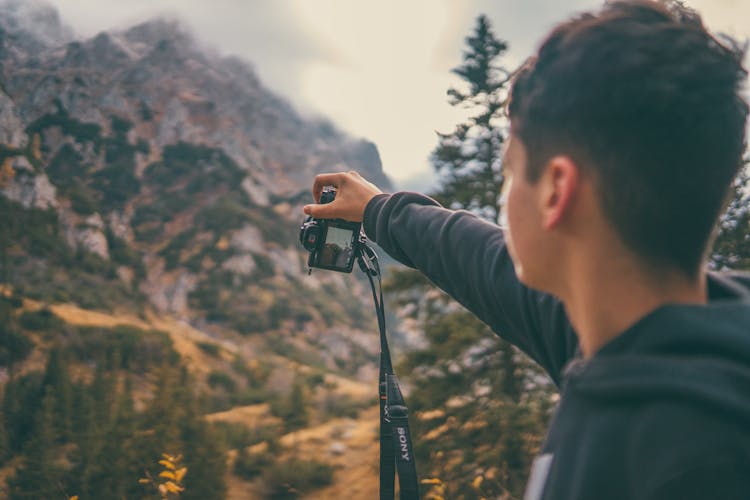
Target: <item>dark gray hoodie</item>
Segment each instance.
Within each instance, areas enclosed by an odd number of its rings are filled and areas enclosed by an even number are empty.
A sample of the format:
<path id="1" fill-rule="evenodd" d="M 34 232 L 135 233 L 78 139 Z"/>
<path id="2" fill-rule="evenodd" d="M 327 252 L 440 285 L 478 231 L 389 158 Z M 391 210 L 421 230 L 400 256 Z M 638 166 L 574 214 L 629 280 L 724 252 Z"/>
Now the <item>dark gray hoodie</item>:
<path id="1" fill-rule="evenodd" d="M 534 464 L 526 494 L 526 499 L 750 499 L 750 276 L 709 274 L 709 303 L 705 305 L 667 305 L 651 312 L 586 360 L 581 358 L 576 335 L 558 299 L 524 286 L 518 281 L 499 228 L 467 212 L 446 210 L 430 198 L 414 193 L 375 196 L 366 208 L 363 226 L 367 235 L 395 259 L 417 269 L 484 321 L 498 334 L 518 346 L 544 367 L 561 390 L 561 399 L 539 457 Z"/>

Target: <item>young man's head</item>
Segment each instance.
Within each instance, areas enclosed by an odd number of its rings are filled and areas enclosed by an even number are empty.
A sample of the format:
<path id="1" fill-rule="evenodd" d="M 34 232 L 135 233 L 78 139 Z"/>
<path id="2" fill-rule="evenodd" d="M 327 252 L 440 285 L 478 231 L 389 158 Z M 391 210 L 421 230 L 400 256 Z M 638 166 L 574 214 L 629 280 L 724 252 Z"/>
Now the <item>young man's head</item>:
<path id="1" fill-rule="evenodd" d="M 557 27 L 514 79 L 509 108 L 512 133 L 511 146 L 525 155 L 524 179 L 514 179 L 511 191 L 534 186 L 557 157 L 562 178 L 569 174 L 590 180 L 601 212 L 625 247 L 651 268 L 678 272 L 691 279 L 699 275 L 715 224 L 741 162 L 745 146 L 745 126 L 748 108 L 740 93 L 747 73 L 742 66 L 742 53 L 731 40 L 720 40 L 708 33 L 697 14 L 675 2 L 627 0 L 610 2 L 596 14 L 584 14 Z M 511 220 L 511 232 L 523 230 Z M 569 207 L 562 206 L 561 218 Z"/>

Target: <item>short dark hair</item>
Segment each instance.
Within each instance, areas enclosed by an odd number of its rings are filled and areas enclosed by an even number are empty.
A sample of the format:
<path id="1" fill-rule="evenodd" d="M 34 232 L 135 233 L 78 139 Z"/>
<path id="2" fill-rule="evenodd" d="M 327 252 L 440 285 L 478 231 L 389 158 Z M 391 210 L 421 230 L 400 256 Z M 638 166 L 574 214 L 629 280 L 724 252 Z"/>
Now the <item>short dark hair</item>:
<path id="1" fill-rule="evenodd" d="M 676 1 L 619 0 L 608 3 L 597 13 L 585 13 L 558 26 L 544 41 L 536 56 L 528 60 L 514 79 L 508 108 L 513 133 L 526 145 L 529 181 L 537 182 L 546 161 L 558 154 L 568 155 L 595 179 L 601 208 L 627 247 L 650 264 L 679 270 L 693 278 L 699 273 L 713 230 L 731 184 L 742 163 L 748 107 L 740 93 L 747 74 L 741 63 L 745 52 L 732 38 L 712 36 L 704 27 L 699 15 Z"/>

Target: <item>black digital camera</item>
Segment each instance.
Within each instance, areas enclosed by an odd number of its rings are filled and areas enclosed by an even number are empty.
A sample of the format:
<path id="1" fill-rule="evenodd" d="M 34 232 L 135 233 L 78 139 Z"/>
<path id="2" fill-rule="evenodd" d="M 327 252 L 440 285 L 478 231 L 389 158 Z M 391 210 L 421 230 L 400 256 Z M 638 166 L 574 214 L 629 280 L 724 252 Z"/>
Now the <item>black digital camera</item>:
<path id="1" fill-rule="evenodd" d="M 308 216 L 303 223 L 300 229 L 300 241 L 303 247 L 309 252 L 308 263 L 309 269 L 314 267 L 341 272 L 350 273 L 359 254 L 361 245 L 360 236 L 361 223 L 347 221 L 340 219 L 318 219 Z M 332 202 L 335 198 L 336 190 L 331 187 L 327 187 L 322 190 L 319 203 L 324 204 Z"/>

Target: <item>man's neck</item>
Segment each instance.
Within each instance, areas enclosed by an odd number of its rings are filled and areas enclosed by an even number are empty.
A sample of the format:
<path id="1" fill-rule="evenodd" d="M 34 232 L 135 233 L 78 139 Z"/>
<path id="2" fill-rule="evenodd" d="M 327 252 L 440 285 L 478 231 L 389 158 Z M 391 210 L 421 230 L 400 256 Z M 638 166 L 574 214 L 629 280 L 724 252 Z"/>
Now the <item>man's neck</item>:
<path id="1" fill-rule="evenodd" d="M 576 330 L 584 357 L 590 358 L 604 345 L 625 331 L 649 313 L 666 304 L 703 304 L 707 302 L 706 279 L 703 273 L 693 281 L 678 273 L 656 275 L 645 270 L 628 258 L 619 259 L 583 259 L 579 261 L 564 293 L 561 297 L 572 324 Z"/>

